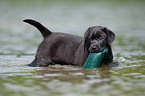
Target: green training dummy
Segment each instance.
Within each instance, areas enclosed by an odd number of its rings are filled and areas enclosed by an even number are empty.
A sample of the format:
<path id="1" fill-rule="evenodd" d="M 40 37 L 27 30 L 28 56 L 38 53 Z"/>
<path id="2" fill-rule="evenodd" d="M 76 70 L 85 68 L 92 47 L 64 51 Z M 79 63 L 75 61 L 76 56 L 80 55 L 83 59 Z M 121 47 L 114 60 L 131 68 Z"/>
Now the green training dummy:
<path id="1" fill-rule="evenodd" d="M 104 49 L 103 51 L 96 53 L 89 53 L 89 55 L 86 61 L 84 66 L 82 67 L 85 68 L 98 68 L 99 67 L 102 60 L 104 56 L 104 55 L 108 50 L 109 49 Z"/>

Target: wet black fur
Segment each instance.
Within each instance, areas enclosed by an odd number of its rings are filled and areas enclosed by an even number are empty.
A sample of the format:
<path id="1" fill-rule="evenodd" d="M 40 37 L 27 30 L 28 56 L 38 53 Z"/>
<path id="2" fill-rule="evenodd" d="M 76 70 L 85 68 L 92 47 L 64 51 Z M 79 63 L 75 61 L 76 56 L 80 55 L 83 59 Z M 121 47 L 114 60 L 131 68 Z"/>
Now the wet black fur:
<path id="1" fill-rule="evenodd" d="M 105 54 L 101 64 L 107 64 L 111 62 L 112 62 L 113 58 L 112 50 L 111 48 L 111 44 L 114 40 L 115 36 L 114 33 L 107 28 L 106 27 L 98 26 L 89 27 L 85 33 L 84 38 L 82 37 L 77 36 L 69 34 L 62 33 L 56 32 L 52 32 L 38 22 L 34 20 L 28 19 L 23 20 L 23 21 L 32 25 L 36 27 L 41 33 L 44 38 L 37 50 L 37 52 L 35 58 L 32 63 L 29 64 L 29 66 L 46 66 L 54 64 L 63 64 L 61 65 L 68 64 L 82 66 L 83 66 L 90 52 L 97 52 L 101 51 L 106 48 L 108 48 L 109 51 L 106 53 Z"/>

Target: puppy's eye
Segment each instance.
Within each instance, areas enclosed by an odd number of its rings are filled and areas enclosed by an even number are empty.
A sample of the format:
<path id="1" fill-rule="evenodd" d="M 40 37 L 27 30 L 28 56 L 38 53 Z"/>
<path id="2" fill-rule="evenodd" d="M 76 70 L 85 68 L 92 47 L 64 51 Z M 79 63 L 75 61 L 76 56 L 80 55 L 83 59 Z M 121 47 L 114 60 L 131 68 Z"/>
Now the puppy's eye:
<path id="1" fill-rule="evenodd" d="M 99 40 L 103 40 L 103 37 L 100 37 Z"/>

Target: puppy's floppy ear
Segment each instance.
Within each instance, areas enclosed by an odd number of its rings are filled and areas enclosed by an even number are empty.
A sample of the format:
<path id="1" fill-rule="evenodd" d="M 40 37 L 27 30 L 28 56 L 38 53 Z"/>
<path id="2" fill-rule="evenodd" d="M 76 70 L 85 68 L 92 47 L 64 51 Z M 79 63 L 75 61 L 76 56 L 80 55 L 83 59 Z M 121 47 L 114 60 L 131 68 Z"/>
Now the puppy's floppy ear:
<path id="1" fill-rule="evenodd" d="M 115 34 L 110 30 L 106 27 L 105 26 L 102 30 L 106 33 L 107 37 L 107 41 L 110 46 L 111 44 L 114 40 L 115 38 Z"/>
<path id="2" fill-rule="evenodd" d="M 84 52 L 86 48 L 87 50 L 87 52 L 90 45 L 91 35 L 90 37 L 91 27 L 89 27 L 86 31 L 84 35 L 84 40 L 85 38 L 84 43 Z"/>

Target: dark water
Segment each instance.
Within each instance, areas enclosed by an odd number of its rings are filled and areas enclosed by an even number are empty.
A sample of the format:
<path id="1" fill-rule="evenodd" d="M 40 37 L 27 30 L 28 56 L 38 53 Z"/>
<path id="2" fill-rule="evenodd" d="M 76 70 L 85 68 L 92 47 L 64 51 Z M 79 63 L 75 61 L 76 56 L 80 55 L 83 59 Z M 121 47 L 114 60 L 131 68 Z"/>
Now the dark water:
<path id="1" fill-rule="evenodd" d="M 102 96 L 144 96 L 145 94 L 145 38 L 145 4 L 144 0 L 91 0 L 87 1 L 83 0 L 76 1 L 76 0 L 71 1 L 69 0 L 52 0 L 54 1 L 46 0 L 42 0 L 38 1 L 32 0 L 1 0 L 0 3 L 0 96 L 97 96 L 95 95 Z M 47 67 L 29 67 L 25 65 L 31 62 L 34 58 L 37 47 L 41 41 L 42 37 L 40 33 L 33 27 L 23 23 L 22 20 L 26 18 L 30 18 L 35 19 L 41 22 L 51 30 L 54 31 L 61 31 L 67 33 L 74 34 L 79 36 L 83 36 L 85 31 L 89 26 L 100 25 L 105 26 L 112 30 L 116 35 L 115 41 L 112 45 L 114 56 L 114 61 L 119 63 L 119 65 L 115 67 L 111 68 L 104 68 L 104 67 L 93 69 L 83 69 L 78 67 L 70 66 L 65 66 L 55 65 Z"/>

